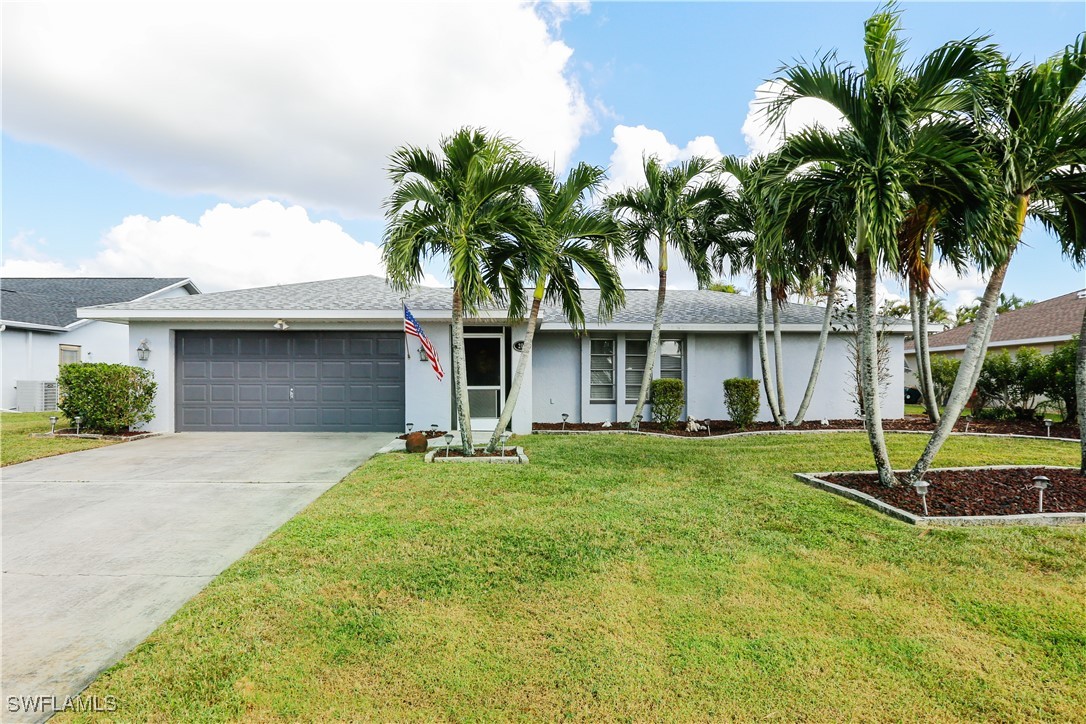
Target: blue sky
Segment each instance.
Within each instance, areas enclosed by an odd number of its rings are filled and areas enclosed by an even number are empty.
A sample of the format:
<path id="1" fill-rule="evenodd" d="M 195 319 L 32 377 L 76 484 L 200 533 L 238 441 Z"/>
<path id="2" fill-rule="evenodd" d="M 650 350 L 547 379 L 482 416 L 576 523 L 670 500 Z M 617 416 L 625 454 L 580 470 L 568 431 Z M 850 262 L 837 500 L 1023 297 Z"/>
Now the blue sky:
<path id="1" fill-rule="evenodd" d="M 530 150 L 561 165 L 581 160 L 612 167 L 618 184 L 642 153 L 670 147 L 676 157 L 708 149 L 745 155 L 750 147 L 742 132 L 756 88 L 783 63 L 836 47 L 842 60 L 859 59 L 863 20 L 878 6 L 874 3 L 605 3 L 576 8 L 520 7 L 504 4 L 470 5 L 455 18 L 415 3 L 413 16 L 340 5 L 285 4 L 256 18 L 250 5 L 210 14 L 205 6 L 172 5 L 137 13 L 98 3 L 92 16 L 62 4 L 44 16 L 4 9 L 3 251 L 6 274 L 75 273 L 190 275 L 208 289 L 379 272 L 376 248 L 381 232 L 379 200 L 385 189 L 381 160 L 398 142 L 428 143 L 461 122 L 489 125 L 522 139 Z M 1005 51 L 1026 61 L 1046 58 L 1086 28 L 1086 3 L 929 3 L 902 3 L 904 25 L 914 54 L 974 33 L 988 33 Z M 1043 299 L 1086 286 L 1086 275 L 1061 259 L 1053 240 L 1031 228 L 1004 287 L 1026 298 Z M 381 45 L 407 22 L 421 28 L 425 43 Z M 982 281 L 976 275 L 947 285 L 951 300 L 969 299 Z M 628 271 L 628 283 L 648 286 L 649 276 Z"/>

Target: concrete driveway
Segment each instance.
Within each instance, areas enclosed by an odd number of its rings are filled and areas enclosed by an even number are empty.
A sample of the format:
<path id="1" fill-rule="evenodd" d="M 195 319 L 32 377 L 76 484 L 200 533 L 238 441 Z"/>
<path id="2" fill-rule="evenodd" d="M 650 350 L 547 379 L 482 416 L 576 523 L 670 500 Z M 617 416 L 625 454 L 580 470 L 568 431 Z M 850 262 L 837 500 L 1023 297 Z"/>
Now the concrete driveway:
<path id="1" fill-rule="evenodd" d="M 3 590 L 2 599 L 2 720 L 35 721 L 49 717 L 54 696 L 58 707 L 145 638 L 214 577 L 386 444 L 393 434 L 291 433 L 179 433 L 0 468 L 2 483 Z M 12 708 L 36 708 L 37 712 L 15 712 Z"/>

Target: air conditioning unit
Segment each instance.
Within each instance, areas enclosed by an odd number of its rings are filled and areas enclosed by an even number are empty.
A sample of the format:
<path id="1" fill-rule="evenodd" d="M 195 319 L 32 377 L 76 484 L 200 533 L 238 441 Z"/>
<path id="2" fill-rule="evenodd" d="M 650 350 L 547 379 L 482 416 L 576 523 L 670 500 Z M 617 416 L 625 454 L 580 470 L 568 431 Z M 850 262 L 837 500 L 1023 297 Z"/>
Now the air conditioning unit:
<path id="1" fill-rule="evenodd" d="M 16 409 L 21 412 L 32 412 L 53 411 L 57 410 L 58 394 L 58 386 L 56 381 L 28 380 L 16 381 L 17 394 Z"/>

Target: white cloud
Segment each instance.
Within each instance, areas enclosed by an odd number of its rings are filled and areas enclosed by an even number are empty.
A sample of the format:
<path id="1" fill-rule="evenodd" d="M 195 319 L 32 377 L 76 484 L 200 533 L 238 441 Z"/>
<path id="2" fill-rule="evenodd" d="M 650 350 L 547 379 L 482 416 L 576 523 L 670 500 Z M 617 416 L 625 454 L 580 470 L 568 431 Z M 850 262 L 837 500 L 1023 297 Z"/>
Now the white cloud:
<path id="1" fill-rule="evenodd" d="M 641 125 L 636 126 L 616 125 L 612 137 L 615 148 L 610 159 L 609 177 L 607 189 L 608 193 L 645 183 L 643 159 L 650 156 L 657 156 L 663 164 L 685 161 L 697 155 L 718 160 L 722 155 L 716 142 L 711 136 L 699 136 L 691 140 L 682 148 L 669 141 L 661 131 Z"/>
<path id="2" fill-rule="evenodd" d="M 175 192 L 212 193 L 243 204 L 273 196 L 314 209 L 334 209 L 350 217 L 377 215 L 387 188 L 384 169 L 390 152 L 403 143 L 429 145 L 461 125 L 482 125 L 521 141 L 528 150 L 563 168 L 594 121 L 589 103 L 566 67 L 573 51 L 553 34 L 563 18 L 584 7 L 545 4 L 408 2 L 282 4 L 245 2 L 193 3 L 6 3 L 4 8 L 3 45 L 4 130 L 19 138 L 59 147 L 101 165 L 122 170 L 142 182 Z"/>
<path id="3" fill-rule="evenodd" d="M 748 112 L 741 129 L 748 148 L 754 154 L 766 154 L 776 149 L 782 144 L 785 130 L 791 134 L 803 128 L 819 125 L 831 130 L 841 127 L 844 123 L 843 117 L 833 106 L 824 101 L 808 98 L 800 99 L 792 105 L 781 126 L 773 127 L 769 122 L 767 116 L 767 103 L 779 95 L 781 88 L 780 81 L 768 81 L 755 88 L 754 98 L 748 103 Z"/>
<path id="4" fill-rule="evenodd" d="M 33 255 L 16 253 L 4 260 L 0 276 L 190 276 L 204 292 L 370 274 L 384 275 L 379 245 L 355 240 L 333 221 L 311 220 L 305 209 L 265 200 L 242 208 L 223 203 L 205 212 L 195 224 L 174 215 L 155 220 L 144 216 L 129 216 L 105 233 L 94 256 L 70 266 L 44 256 L 35 246 Z M 434 286 L 439 280 L 429 276 L 426 282 Z"/>

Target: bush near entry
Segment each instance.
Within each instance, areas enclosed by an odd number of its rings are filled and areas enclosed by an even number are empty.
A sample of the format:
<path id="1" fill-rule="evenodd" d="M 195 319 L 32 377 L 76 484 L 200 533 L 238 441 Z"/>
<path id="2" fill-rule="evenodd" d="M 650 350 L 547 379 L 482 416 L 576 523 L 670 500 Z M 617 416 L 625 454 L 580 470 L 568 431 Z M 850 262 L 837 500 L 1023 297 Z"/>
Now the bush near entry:
<path id="1" fill-rule="evenodd" d="M 70 419 L 82 416 L 82 428 L 108 434 L 123 432 L 134 426 L 150 421 L 154 417 L 153 402 L 157 387 L 150 370 L 119 364 L 95 363 L 74 363 L 61 366 L 58 377 L 59 409 Z"/>
<path id="2" fill-rule="evenodd" d="M 760 386 L 758 380 L 746 378 L 731 378 L 723 381 L 724 395 L 724 401 L 731 419 L 740 430 L 745 429 L 751 425 L 760 410 Z"/>
<path id="3" fill-rule="evenodd" d="M 671 378 L 660 378 L 652 381 L 651 390 L 651 396 L 652 412 L 655 419 L 660 422 L 665 429 L 670 429 L 675 426 L 676 422 L 681 414 L 684 402 L 684 384 L 682 380 Z"/>

